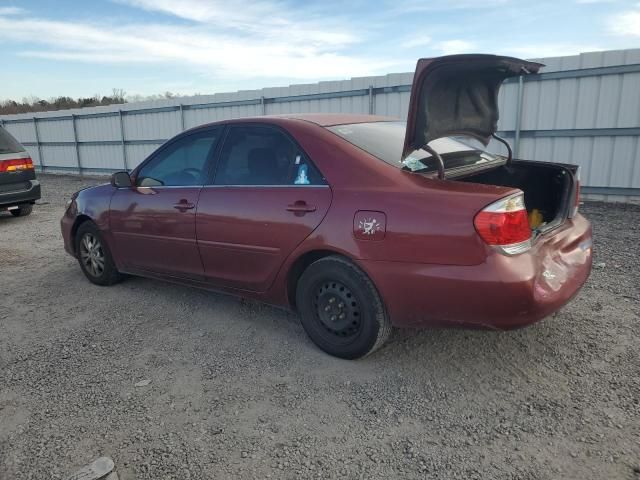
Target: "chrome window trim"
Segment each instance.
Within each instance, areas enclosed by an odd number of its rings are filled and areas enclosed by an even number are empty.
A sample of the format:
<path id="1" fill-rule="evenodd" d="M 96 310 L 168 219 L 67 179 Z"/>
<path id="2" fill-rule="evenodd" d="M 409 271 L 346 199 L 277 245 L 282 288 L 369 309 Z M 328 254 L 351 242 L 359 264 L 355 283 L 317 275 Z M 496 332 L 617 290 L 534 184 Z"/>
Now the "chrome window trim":
<path id="1" fill-rule="evenodd" d="M 199 184 L 200 185 L 173 185 L 165 186 L 167 185 L 147 186 L 141 186 L 133 185 L 129 187 L 115 187 L 119 190 L 128 189 L 138 189 L 142 188 L 151 189 L 175 189 L 180 188 L 185 189 L 187 188 L 200 189 L 204 186 Z"/>
<path id="2" fill-rule="evenodd" d="M 329 188 L 329 185 L 326 184 L 322 185 L 289 184 L 283 185 L 280 184 L 276 185 L 237 185 L 204 185 L 203 189 L 204 188 L 223 188 L 227 187 L 238 188 L 288 188 L 292 187 L 299 188 Z"/>
<path id="3" fill-rule="evenodd" d="M 181 185 L 174 186 L 173 185 L 167 186 L 163 185 L 153 186 L 142 186 L 120 187 L 116 187 L 117 190 L 138 189 L 142 188 L 153 189 L 175 189 L 179 188 L 183 189 L 190 188 L 196 189 L 207 188 L 223 188 L 227 187 L 240 188 L 287 188 L 291 187 L 302 188 L 330 188 L 328 184 L 322 185 L 316 185 L 293 184 L 289 185 L 198 185 L 180 186 Z"/>

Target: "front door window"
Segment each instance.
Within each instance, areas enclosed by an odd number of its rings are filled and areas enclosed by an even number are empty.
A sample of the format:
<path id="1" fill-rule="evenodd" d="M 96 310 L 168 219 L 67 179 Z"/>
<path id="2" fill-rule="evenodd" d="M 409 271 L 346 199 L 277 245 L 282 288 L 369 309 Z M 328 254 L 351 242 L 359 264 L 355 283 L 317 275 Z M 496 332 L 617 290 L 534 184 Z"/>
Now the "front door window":
<path id="1" fill-rule="evenodd" d="M 216 129 L 187 136 L 171 145 L 159 153 L 149 162 L 143 166 L 137 176 L 136 185 L 142 187 L 169 186 L 195 186 L 202 185 L 206 182 L 208 161 L 211 156 L 221 129 Z"/>

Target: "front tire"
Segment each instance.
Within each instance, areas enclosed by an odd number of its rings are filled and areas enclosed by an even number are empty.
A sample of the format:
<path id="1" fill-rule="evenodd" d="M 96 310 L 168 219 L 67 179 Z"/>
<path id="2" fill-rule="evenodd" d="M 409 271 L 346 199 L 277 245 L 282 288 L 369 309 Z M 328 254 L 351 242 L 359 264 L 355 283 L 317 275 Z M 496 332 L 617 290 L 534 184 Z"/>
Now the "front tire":
<path id="1" fill-rule="evenodd" d="M 16 217 L 20 217 L 29 215 L 31 214 L 33 209 L 33 205 L 29 204 L 25 205 L 21 205 L 18 209 L 10 210 L 11 214 Z"/>
<path id="2" fill-rule="evenodd" d="M 75 237 L 76 245 L 76 254 L 81 268 L 88 280 L 97 285 L 104 286 L 108 286 L 117 283 L 122 279 L 122 275 L 117 270 L 109 249 L 101 233 L 97 227 L 93 222 L 88 221 L 80 225 Z"/>
<path id="3" fill-rule="evenodd" d="M 329 256 L 316 261 L 307 268 L 300 278 L 296 293 L 296 301 L 303 327 L 313 342 L 320 348 L 331 355 L 347 359 L 357 359 L 372 353 L 383 345 L 391 333 L 391 323 L 377 290 L 367 275 L 353 263 L 339 256 Z"/>

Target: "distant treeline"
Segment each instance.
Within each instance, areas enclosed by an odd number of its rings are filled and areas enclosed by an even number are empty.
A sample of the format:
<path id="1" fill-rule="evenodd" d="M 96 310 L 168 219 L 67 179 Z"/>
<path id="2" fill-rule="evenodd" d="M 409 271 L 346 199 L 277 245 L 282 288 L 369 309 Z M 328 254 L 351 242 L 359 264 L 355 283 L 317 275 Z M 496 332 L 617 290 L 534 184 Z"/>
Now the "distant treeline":
<path id="1" fill-rule="evenodd" d="M 147 96 L 136 95 L 132 96 L 127 96 L 125 91 L 120 89 L 113 89 L 112 95 L 105 96 L 95 95 L 91 97 L 79 98 L 75 99 L 70 97 L 62 96 L 46 100 L 33 96 L 27 98 L 23 98 L 22 101 L 8 100 L 0 100 L 0 115 L 48 111 L 64 110 L 78 108 L 110 105 L 115 104 L 122 104 L 131 101 L 156 100 L 161 99 L 171 98 L 176 95 L 168 91 L 163 94 Z"/>

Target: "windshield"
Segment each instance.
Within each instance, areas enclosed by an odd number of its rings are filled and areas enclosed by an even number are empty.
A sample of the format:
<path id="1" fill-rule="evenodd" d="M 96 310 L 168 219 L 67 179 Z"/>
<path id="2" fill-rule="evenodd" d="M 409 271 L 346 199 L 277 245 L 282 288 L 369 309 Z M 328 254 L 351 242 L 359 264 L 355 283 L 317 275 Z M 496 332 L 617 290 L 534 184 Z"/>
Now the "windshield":
<path id="1" fill-rule="evenodd" d="M 356 146 L 391 165 L 413 172 L 422 173 L 438 171 L 438 161 L 423 149 L 413 151 L 404 161 L 400 162 L 405 136 L 406 122 L 379 122 L 348 124 L 333 126 L 328 129 Z M 441 155 L 446 170 L 493 162 L 501 159 L 454 137 L 445 137 L 430 141 L 430 146 Z"/>
<path id="2" fill-rule="evenodd" d="M 0 154 L 23 152 L 24 148 L 5 130 L 0 126 Z"/>

